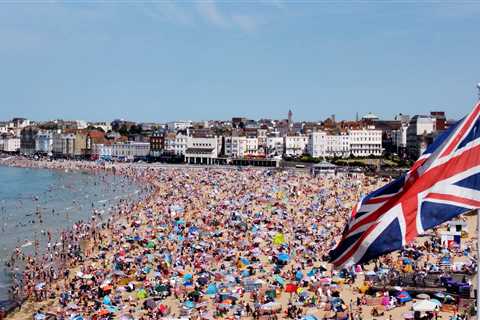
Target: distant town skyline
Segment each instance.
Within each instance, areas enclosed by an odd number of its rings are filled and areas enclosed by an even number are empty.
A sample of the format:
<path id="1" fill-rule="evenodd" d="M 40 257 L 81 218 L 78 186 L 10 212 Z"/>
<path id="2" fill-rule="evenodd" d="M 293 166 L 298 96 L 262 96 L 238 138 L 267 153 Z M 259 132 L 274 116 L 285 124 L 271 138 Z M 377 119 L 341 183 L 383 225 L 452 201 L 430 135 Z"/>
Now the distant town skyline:
<path id="1" fill-rule="evenodd" d="M 323 120 L 335 113 L 337 120 L 354 120 L 357 112 L 362 116 L 370 111 L 383 119 L 392 119 L 395 114 L 427 114 L 436 110 L 445 111 L 449 119 L 458 119 L 470 111 L 477 97 L 476 85 L 480 80 L 478 25 L 480 3 L 471 1 L 383 2 L 372 1 L 330 2 L 296 2 L 277 0 L 264 0 L 244 2 L 207 0 L 179 2 L 166 0 L 149 2 L 107 1 L 99 3 L 90 1 L 43 1 L 0 4 L 0 19 L 2 23 L 0 53 L 1 72 L 0 119 L 7 120 L 17 116 L 35 120 L 78 119 L 89 121 L 108 121 L 119 118 L 140 122 L 163 122 L 185 119 L 196 120 L 226 120 L 233 117 L 286 119 L 288 110 L 292 109 L 294 121 Z"/>

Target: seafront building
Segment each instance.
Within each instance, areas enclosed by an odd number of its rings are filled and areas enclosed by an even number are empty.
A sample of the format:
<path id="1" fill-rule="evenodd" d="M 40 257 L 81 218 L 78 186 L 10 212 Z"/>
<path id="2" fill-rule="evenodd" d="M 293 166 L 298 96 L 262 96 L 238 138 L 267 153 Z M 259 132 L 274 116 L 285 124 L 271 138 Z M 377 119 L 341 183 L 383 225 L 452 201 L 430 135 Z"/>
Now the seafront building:
<path id="1" fill-rule="evenodd" d="M 26 126 L 21 130 L 20 145 L 20 153 L 24 155 L 30 155 L 34 154 L 36 151 L 35 145 L 36 146 L 35 138 L 40 129 L 38 127 L 34 126 Z"/>
<path id="2" fill-rule="evenodd" d="M 185 153 L 185 162 L 192 164 L 205 164 L 209 165 L 218 163 L 218 157 L 221 144 L 221 140 L 219 144 L 219 138 L 215 136 L 202 136 L 195 137 L 193 136 L 188 139 L 187 147 Z"/>
<path id="3" fill-rule="evenodd" d="M 407 115 L 399 114 L 392 120 L 383 120 L 370 112 L 356 121 L 337 121 L 334 114 L 322 121 L 294 121 L 293 113 L 290 109 L 286 119 L 261 119 L 257 121 L 243 117 L 235 117 L 230 120 L 200 121 L 196 122 L 189 120 L 173 121 L 162 124 L 149 122 L 137 123 L 122 119 L 117 119 L 111 122 L 87 122 L 79 120 L 69 121 L 61 119 L 43 122 L 33 122 L 22 117 L 0 122 L 0 134 L 2 134 L 2 151 L 14 150 L 29 156 L 36 154 L 68 158 L 129 160 L 146 159 L 150 161 L 168 161 L 196 163 L 222 163 L 226 161 L 241 160 L 277 159 L 286 158 L 296 160 L 309 156 L 315 158 L 379 157 L 383 155 L 395 154 L 402 158 L 416 158 L 432 140 L 435 135 L 447 128 L 450 123 L 442 111 L 432 111 L 430 115 L 417 115 L 411 118 Z M 20 147 L 16 149 L 17 141 L 14 137 L 20 140 Z"/>
<path id="4" fill-rule="evenodd" d="M 350 148 L 350 152 L 353 156 L 358 157 L 381 156 L 383 151 L 382 146 L 382 131 L 374 129 L 374 127 L 364 128 L 366 129 L 356 130 L 351 130 L 348 132 Z"/>
<path id="5" fill-rule="evenodd" d="M 145 158 L 149 155 L 150 149 L 150 143 L 140 142 L 128 141 L 126 142 L 119 142 L 112 144 L 111 149 L 111 157 L 114 159 L 123 160 L 127 160 L 132 161 L 136 159 Z"/>
<path id="6" fill-rule="evenodd" d="M 436 120 L 430 116 L 424 115 L 417 115 L 412 117 L 410 121 L 406 132 L 407 140 L 407 152 L 409 157 L 414 158 L 418 158 L 425 150 L 429 142 L 433 141 L 434 133 L 436 130 Z"/>
<path id="7" fill-rule="evenodd" d="M 35 152 L 38 153 L 45 154 L 49 154 L 52 152 L 53 148 L 53 133 L 49 131 L 38 131 L 35 137 Z"/>
<path id="8" fill-rule="evenodd" d="M 59 157 L 70 158 L 84 158 L 86 153 L 87 147 L 87 137 L 86 133 L 78 130 L 61 133 L 53 133 L 53 139 L 52 152 L 55 156 Z"/>
<path id="9" fill-rule="evenodd" d="M 19 152 L 20 148 L 20 138 L 14 136 L 10 134 L 3 134 L 1 135 L 0 136 L 0 151 L 11 153 Z"/>

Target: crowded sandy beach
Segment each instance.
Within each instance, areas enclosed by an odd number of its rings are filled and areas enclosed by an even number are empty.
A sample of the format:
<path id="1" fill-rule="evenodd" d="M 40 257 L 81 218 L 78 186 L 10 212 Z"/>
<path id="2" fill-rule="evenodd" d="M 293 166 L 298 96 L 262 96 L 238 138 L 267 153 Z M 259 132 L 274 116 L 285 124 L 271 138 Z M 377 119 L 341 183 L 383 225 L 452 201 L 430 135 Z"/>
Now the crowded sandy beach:
<path id="1" fill-rule="evenodd" d="M 313 176 L 305 170 L 260 169 L 256 168 L 170 167 L 73 161 L 34 161 L 14 157 L 6 159 L 2 164 L 11 166 L 121 175 L 142 186 L 142 196 L 134 201 L 121 201 L 108 217 L 101 217 L 93 211 L 90 221 L 80 221 L 58 234 L 47 234 L 49 246 L 39 255 L 28 255 L 19 248 L 13 253 L 10 267 L 22 271 L 12 290 L 12 298 L 22 302 L 20 307 L 7 315 L 8 319 L 324 319 L 412 319 L 416 317 L 450 319 L 467 319 L 471 311 L 470 287 L 475 267 L 475 216 L 463 216 L 458 220 L 465 222 L 460 245 L 441 242 L 440 234 L 446 227 L 437 228 L 420 237 L 403 251 L 390 254 L 367 264 L 336 270 L 328 262 L 328 253 L 338 243 L 352 207 L 363 196 L 387 183 L 390 179 L 356 173 Z M 458 283 L 458 289 L 451 290 L 452 283 Z"/>

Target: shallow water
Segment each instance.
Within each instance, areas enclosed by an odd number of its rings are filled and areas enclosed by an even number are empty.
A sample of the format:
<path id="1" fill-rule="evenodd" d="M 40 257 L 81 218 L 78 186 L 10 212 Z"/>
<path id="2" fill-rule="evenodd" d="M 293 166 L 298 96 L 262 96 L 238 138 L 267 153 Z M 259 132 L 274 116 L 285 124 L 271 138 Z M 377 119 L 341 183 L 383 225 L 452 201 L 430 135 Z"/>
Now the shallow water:
<path id="1" fill-rule="evenodd" d="M 0 272 L 0 300 L 8 298 L 9 276 L 3 267 L 17 246 L 25 252 L 32 253 L 35 247 L 33 243 L 37 240 L 41 242 L 40 249 L 47 243 L 46 231 L 51 231 L 54 240 L 59 230 L 69 227 L 76 221 L 90 219 L 93 208 L 103 211 L 103 215 L 108 215 L 110 207 L 121 199 L 131 198 L 136 196 L 139 192 L 138 187 L 125 178 L 111 175 L 93 175 L 80 172 L 68 172 L 40 169 L 15 168 L 0 166 L 0 269 L 6 272 Z"/>

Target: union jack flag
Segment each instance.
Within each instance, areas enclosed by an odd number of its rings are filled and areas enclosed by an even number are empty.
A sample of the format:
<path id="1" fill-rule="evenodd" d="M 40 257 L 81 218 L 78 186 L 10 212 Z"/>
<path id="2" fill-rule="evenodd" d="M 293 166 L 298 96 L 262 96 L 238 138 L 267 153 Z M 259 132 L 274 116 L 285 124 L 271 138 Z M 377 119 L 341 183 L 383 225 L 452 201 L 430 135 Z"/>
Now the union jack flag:
<path id="1" fill-rule="evenodd" d="M 425 230 L 432 228 L 461 214 L 480 207 L 480 103 L 478 103 L 470 114 L 450 127 L 436 138 L 406 174 L 364 197 L 353 209 L 342 238 L 337 247 L 330 252 L 330 260 L 337 267 L 367 262 L 382 255 L 402 248 Z"/>

